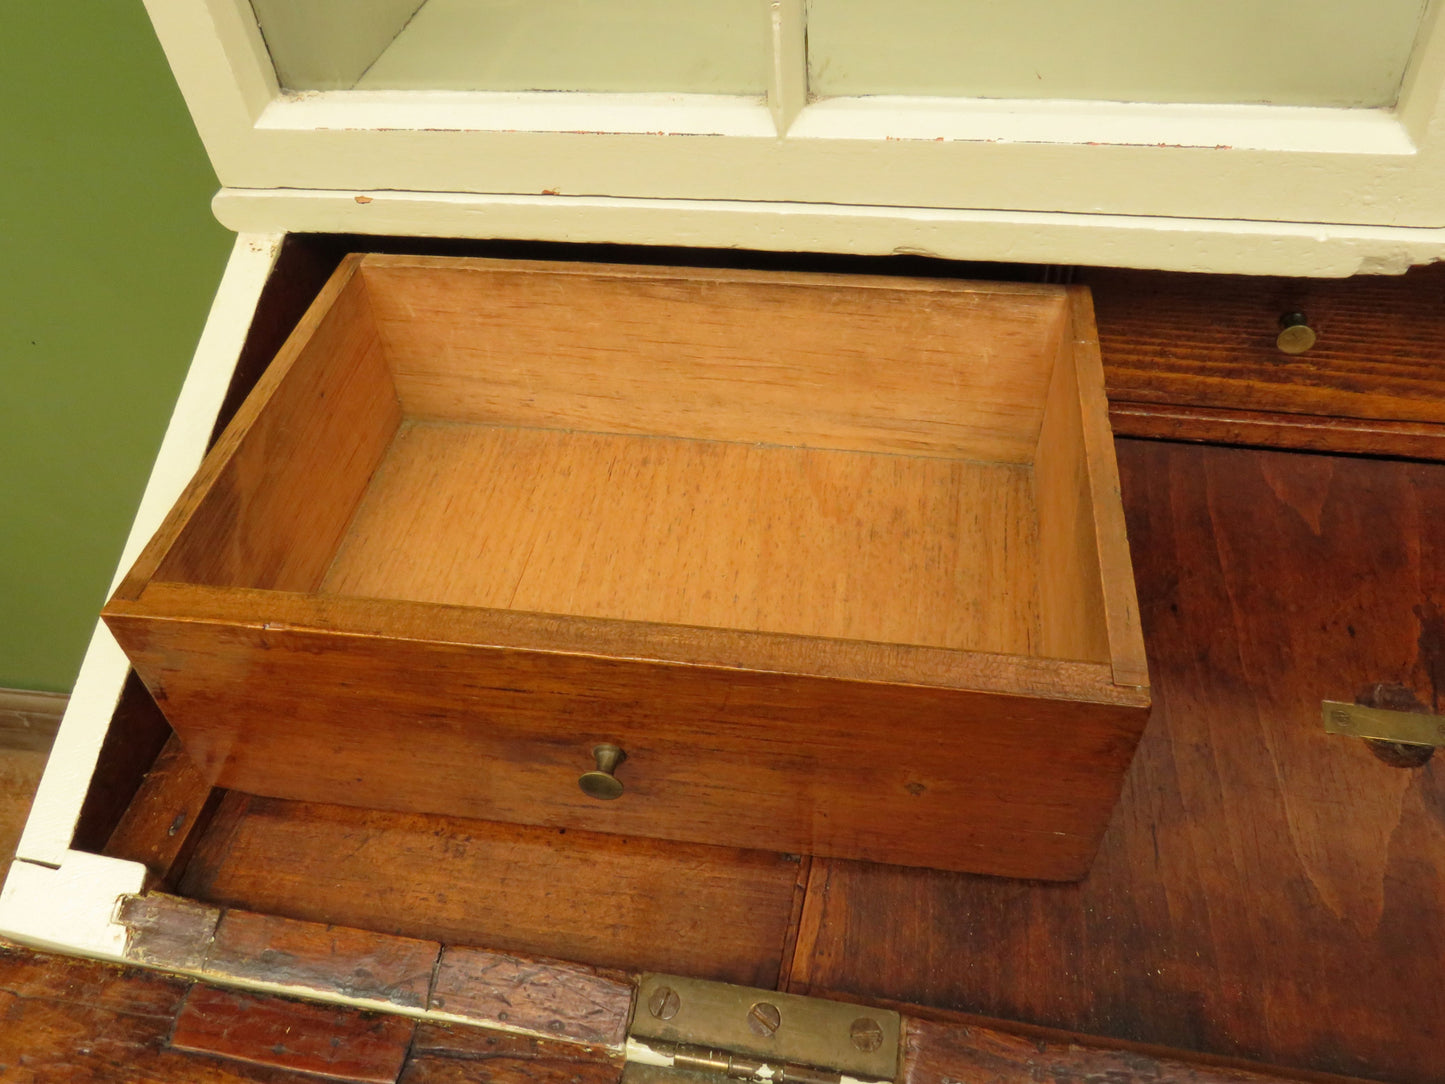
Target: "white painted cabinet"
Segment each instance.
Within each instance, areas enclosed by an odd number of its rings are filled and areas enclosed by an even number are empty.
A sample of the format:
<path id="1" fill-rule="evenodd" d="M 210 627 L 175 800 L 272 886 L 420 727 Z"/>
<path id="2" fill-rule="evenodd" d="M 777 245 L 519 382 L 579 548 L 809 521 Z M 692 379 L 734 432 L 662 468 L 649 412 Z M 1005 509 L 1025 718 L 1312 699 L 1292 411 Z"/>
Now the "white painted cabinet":
<path id="1" fill-rule="evenodd" d="M 1445 239 L 1445 48 L 1439 4 L 1416 0 L 1230 0 L 1208 5 L 1120 0 L 1088 4 L 939 0 L 771 0 L 688 3 L 630 0 L 146 0 L 224 186 L 216 212 L 238 230 L 317 229 L 880 252 L 923 251 L 947 257 L 1331 275 L 1392 270 L 1436 258 Z"/>

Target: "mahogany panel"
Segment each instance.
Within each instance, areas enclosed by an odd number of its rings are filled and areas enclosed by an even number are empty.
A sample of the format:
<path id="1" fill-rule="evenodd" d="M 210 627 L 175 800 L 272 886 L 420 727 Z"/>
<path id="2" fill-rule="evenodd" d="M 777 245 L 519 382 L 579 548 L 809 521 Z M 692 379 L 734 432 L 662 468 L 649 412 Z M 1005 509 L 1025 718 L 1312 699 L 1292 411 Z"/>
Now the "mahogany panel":
<path id="1" fill-rule="evenodd" d="M 308 1003 L 196 984 L 191 988 L 176 1019 L 170 1042 L 175 1049 L 219 1056 L 348 1081 L 363 1081 L 369 1084 L 391 1084 L 398 1078 L 407 1055 L 416 1021 L 406 1017 Z"/>
<path id="2" fill-rule="evenodd" d="M 1350 699 L 1375 682 L 1403 683 L 1438 711 L 1445 670 L 1445 466 L 1123 441 L 1120 463 L 1156 699 L 1155 711 L 1091 875 L 1080 884 L 1062 886 L 817 861 L 802 927 L 818 930 L 813 949 L 794 969 L 794 984 L 943 1006 L 1068 1029 L 1323 1071 L 1422 1084 L 1445 1080 L 1438 1021 L 1445 1017 L 1445 769 L 1439 756 L 1415 770 L 1389 767 L 1358 740 L 1324 734 L 1318 714 L 1322 697 Z"/>
<path id="3" fill-rule="evenodd" d="M 682 972 L 751 985 L 772 986 L 777 977 L 800 866 L 796 858 L 776 854 L 471 821 L 250 798 L 232 793 L 227 797 L 180 883 L 182 893 L 228 906 L 508 952 L 552 956 L 596 965 Z"/>
<path id="4" fill-rule="evenodd" d="M 467 1026 L 420 1024 L 416 1030 L 411 1054 L 399 1084 L 618 1084 L 624 1064 L 619 1056 L 600 1048 L 501 1033 Z"/>
<path id="5" fill-rule="evenodd" d="M 109 621 L 133 657 L 143 661 L 154 691 L 191 721 L 187 748 L 219 785 L 263 795 L 705 842 L 1056 879 L 1078 878 L 1088 867 L 1146 714 L 1147 692 L 1104 686 L 1097 693 L 1125 703 L 1090 703 L 735 669 L 670 665 L 617 656 L 604 639 L 578 654 L 547 653 L 428 639 L 338 634 L 339 623 L 312 631 L 280 617 L 286 599 L 257 606 L 268 618 L 207 621 L 131 618 L 112 608 Z M 618 773 L 628 789 L 619 801 L 597 802 L 576 786 L 598 742 L 618 744 L 629 755 Z M 906 720 L 913 740 L 897 742 L 898 720 Z"/>
<path id="6" fill-rule="evenodd" d="M 190 982 L 172 976 L 90 960 L 44 954 L 0 940 L 0 991 L 23 1001 L 39 1000 L 63 1002 L 84 1010 L 116 1016 L 149 1019 L 168 1029 L 185 996 Z M 7 1034 L 7 1029 L 0 1027 L 0 1036 Z"/>
<path id="7" fill-rule="evenodd" d="M 1090 269 L 1081 276 L 1093 292 L 1110 401 L 1393 421 L 1445 423 L 1445 267 L 1417 267 L 1403 276 L 1359 276 L 1344 280 L 1294 279 Z M 1286 355 L 1274 345 L 1284 313 L 1303 313 L 1319 338 L 1303 355 Z"/>
<path id="8" fill-rule="evenodd" d="M 168 1038 L 189 986 L 188 981 L 140 970 L 37 953 L 0 943 L 0 1080 L 23 1082 L 63 1082 L 70 1084 L 112 1084 L 116 1081 L 152 1084 L 314 1084 L 315 1076 L 186 1053 L 169 1048 Z"/>
<path id="9" fill-rule="evenodd" d="M 1037 1028 L 1017 1027 L 967 1015 L 906 1010 L 900 1084 L 1099 1084 L 1110 1081 L 1127 1081 L 1133 1084 L 1275 1084 L 1305 1080 L 1317 1084 L 1345 1084 L 1358 1079 L 1335 1075 L 1284 1071 L 1274 1067 L 1216 1058 L 1189 1058 L 1176 1051 L 1131 1044 L 1105 1044 L 1083 1036 Z"/>
<path id="10" fill-rule="evenodd" d="M 1445 459 L 1445 423 L 1346 418 L 1149 403 L 1113 402 L 1108 415 L 1114 432 L 1120 436 L 1281 448 L 1286 449 L 1440 460 Z"/>

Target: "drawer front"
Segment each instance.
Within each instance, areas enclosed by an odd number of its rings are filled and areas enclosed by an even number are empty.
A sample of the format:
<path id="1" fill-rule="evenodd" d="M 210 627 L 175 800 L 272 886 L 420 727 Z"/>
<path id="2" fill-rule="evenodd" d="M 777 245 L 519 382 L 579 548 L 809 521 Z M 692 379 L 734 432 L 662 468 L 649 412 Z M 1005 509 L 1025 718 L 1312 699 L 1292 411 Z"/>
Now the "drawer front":
<path id="1" fill-rule="evenodd" d="M 113 618 L 111 623 L 198 764 L 217 784 L 275 797 L 508 821 L 1033 878 L 1077 879 L 1086 873 L 1148 711 L 1144 708 L 727 669 L 271 628 Z M 600 742 L 618 745 L 627 756 L 615 772 L 624 794 L 611 802 L 588 797 L 578 784 Z"/>

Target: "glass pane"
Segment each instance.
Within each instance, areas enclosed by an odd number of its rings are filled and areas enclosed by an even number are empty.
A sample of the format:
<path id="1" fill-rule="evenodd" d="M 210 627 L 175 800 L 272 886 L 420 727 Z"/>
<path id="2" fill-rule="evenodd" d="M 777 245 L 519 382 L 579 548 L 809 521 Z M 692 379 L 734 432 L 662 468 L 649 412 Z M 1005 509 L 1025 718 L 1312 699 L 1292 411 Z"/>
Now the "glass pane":
<path id="1" fill-rule="evenodd" d="M 1343 107 L 1391 106 L 1396 100 L 1427 0 L 1100 0 L 1092 3 L 1031 0 L 810 0 L 808 11 L 810 92 L 818 97 L 877 94 L 1210 103 L 1257 103 Z"/>
<path id="2" fill-rule="evenodd" d="M 760 95 L 765 94 L 770 60 L 770 25 L 766 0 L 613 0 L 260 0 L 251 0 L 281 83 L 289 89 L 423 89 L 517 91 L 671 92 Z"/>

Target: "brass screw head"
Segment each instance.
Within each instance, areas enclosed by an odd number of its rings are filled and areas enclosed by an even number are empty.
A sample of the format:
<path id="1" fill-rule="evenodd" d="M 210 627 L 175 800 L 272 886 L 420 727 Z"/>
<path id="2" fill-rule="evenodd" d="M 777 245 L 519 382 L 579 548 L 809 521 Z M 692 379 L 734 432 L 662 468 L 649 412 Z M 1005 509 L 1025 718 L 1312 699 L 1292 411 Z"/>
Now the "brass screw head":
<path id="1" fill-rule="evenodd" d="M 752 1005 L 748 1013 L 748 1023 L 751 1030 L 759 1036 L 770 1037 L 777 1031 L 781 1023 L 781 1016 L 779 1011 L 772 1003 L 760 1002 Z"/>
<path id="2" fill-rule="evenodd" d="M 676 1016 L 680 1008 L 680 999 L 676 991 L 666 986 L 659 986 L 652 993 L 648 1002 L 648 1009 L 653 1017 L 664 1020 L 669 1020 Z"/>
<path id="3" fill-rule="evenodd" d="M 855 1020 L 850 1027 L 850 1036 L 855 1047 L 860 1051 L 866 1053 L 874 1052 L 881 1046 L 883 1039 L 882 1027 L 873 1019 L 864 1017 Z"/>

